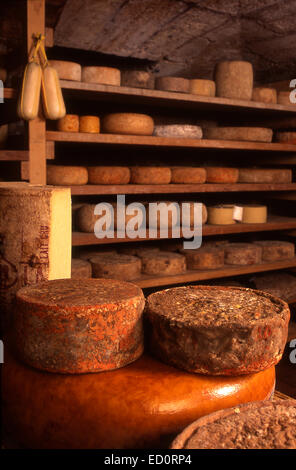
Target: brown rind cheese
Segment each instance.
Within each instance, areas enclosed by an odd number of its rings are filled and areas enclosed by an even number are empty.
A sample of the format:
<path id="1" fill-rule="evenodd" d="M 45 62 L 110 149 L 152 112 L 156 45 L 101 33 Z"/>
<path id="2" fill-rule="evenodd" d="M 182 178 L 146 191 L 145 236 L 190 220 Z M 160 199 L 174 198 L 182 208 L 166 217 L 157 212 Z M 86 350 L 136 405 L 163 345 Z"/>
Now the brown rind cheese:
<path id="1" fill-rule="evenodd" d="M 219 183 L 232 184 L 237 183 L 239 175 L 239 171 L 237 168 L 223 167 L 206 167 L 206 182 L 209 183 Z"/>
<path id="2" fill-rule="evenodd" d="M 121 86 L 133 87 L 150 89 L 154 89 L 155 81 L 155 80 L 154 76 L 150 73 L 146 71 L 140 70 L 124 70 L 126 71 L 121 71 Z"/>
<path id="3" fill-rule="evenodd" d="M 190 80 L 189 89 L 189 93 L 201 96 L 209 96 L 214 97 L 216 93 L 216 86 L 215 82 L 211 80 L 197 79 L 192 79 Z"/>
<path id="4" fill-rule="evenodd" d="M 61 132 L 79 132 L 79 117 L 78 115 L 70 114 L 66 114 L 65 116 L 57 121 L 57 129 Z"/>
<path id="5" fill-rule="evenodd" d="M 184 273 L 186 270 L 186 261 L 184 256 L 180 254 L 169 252 L 161 251 L 159 252 L 152 252 L 144 253 L 140 254 L 141 259 L 142 263 L 142 273 L 150 275 L 162 275 L 166 274 L 171 275 Z"/>
<path id="6" fill-rule="evenodd" d="M 105 115 L 102 119 L 102 131 L 105 133 L 117 134 L 122 135 L 152 135 L 154 127 L 154 123 L 153 119 L 149 116 L 144 114 L 128 113 L 113 113 Z"/>
<path id="7" fill-rule="evenodd" d="M 130 170 L 128 167 L 120 166 L 95 166 L 91 167 L 88 167 L 88 184 L 128 184 L 130 181 Z"/>
<path id="8" fill-rule="evenodd" d="M 69 80 L 74 81 L 81 81 L 81 68 L 80 64 L 73 62 L 57 60 L 50 60 L 50 65 L 57 71 L 59 79 Z"/>
<path id="9" fill-rule="evenodd" d="M 100 131 L 100 121 L 99 117 L 95 116 L 90 116 L 86 115 L 84 116 L 80 116 L 79 119 L 79 132 L 88 133 L 99 133 Z"/>
<path id="10" fill-rule="evenodd" d="M 251 243 L 230 243 L 224 246 L 225 260 L 225 264 L 232 265 L 248 265 L 257 264 L 262 261 L 262 247 Z"/>
<path id="11" fill-rule="evenodd" d="M 121 254 L 115 255 L 103 255 L 91 257 L 89 260 L 92 266 L 92 276 L 95 278 L 101 278 L 123 280 L 129 281 L 137 279 L 140 277 L 141 269 L 141 261 L 138 257 Z"/>
<path id="12" fill-rule="evenodd" d="M 253 89 L 252 100 L 254 101 L 261 102 L 269 104 L 276 104 L 277 102 L 277 93 L 276 89 L 263 87 L 257 87 Z"/>
<path id="13" fill-rule="evenodd" d="M 172 167 L 171 170 L 172 175 L 171 179 L 171 183 L 178 184 L 200 184 L 205 183 L 206 179 L 206 168 L 190 167 Z"/>
<path id="14" fill-rule="evenodd" d="M 101 279 L 66 279 L 45 282 L 19 290 L 16 299 L 16 309 L 14 321 L 14 346 L 21 360 L 33 367 L 51 372 L 68 373 L 76 373 L 95 372 L 122 367 L 139 358 L 143 351 L 142 313 L 144 305 L 144 298 L 141 289 L 134 285 L 120 281 Z"/>
<path id="15" fill-rule="evenodd" d="M 91 265 L 87 260 L 83 260 L 78 258 L 72 258 L 71 269 L 71 279 L 78 279 L 85 278 L 87 279 L 92 277 L 92 270 Z"/>
<path id="16" fill-rule="evenodd" d="M 207 217 L 208 215 L 206 206 L 202 203 L 198 203 L 197 201 L 182 201 L 180 209 L 180 218 L 182 227 L 187 227 L 194 228 L 194 226 L 196 226 L 201 223 L 202 225 L 206 223 L 207 221 Z M 196 204 L 201 204 L 201 219 L 198 218 L 195 214 L 195 210 Z M 188 208 L 188 203 L 190 211 L 188 215 L 187 212 L 186 204 Z"/>
<path id="17" fill-rule="evenodd" d="M 120 86 L 120 76 L 121 78 L 120 70 L 115 68 L 110 67 L 96 66 L 82 66 L 81 80 L 82 82 L 102 84 Z"/>
<path id="18" fill-rule="evenodd" d="M 217 411 L 201 418 L 194 422 L 182 431 L 175 439 L 169 448 L 174 449 L 296 449 L 296 400 L 278 400 L 243 404 L 230 408 Z"/>
<path id="19" fill-rule="evenodd" d="M 171 181 L 171 177 L 172 175 L 170 167 L 153 167 L 135 166 L 130 168 L 131 172 L 131 178 L 130 182 L 133 184 L 169 184 Z"/>
<path id="20" fill-rule="evenodd" d="M 293 259 L 295 255 L 295 247 L 294 243 L 283 241 L 266 240 L 268 241 L 257 241 L 253 243 L 262 248 L 262 261 L 271 262 L 281 260 L 289 259 Z"/>
<path id="21" fill-rule="evenodd" d="M 277 169 L 255 168 L 239 168 L 239 177 L 238 182 L 241 183 L 292 183 L 292 169 Z"/>
<path id="22" fill-rule="evenodd" d="M 224 265 L 224 251 L 223 247 L 215 246 L 207 246 L 205 243 L 205 246 L 201 246 L 200 248 L 192 250 L 192 249 L 187 250 L 185 249 L 181 251 L 185 255 L 186 259 L 187 268 L 194 270 L 221 269 Z"/>
<path id="23" fill-rule="evenodd" d="M 83 185 L 87 184 L 88 180 L 88 173 L 86 168 L 82 166 L 74 166 L 52 165 L 47 165 L 47 184 L 52 185 L 61 185 L 59 186 L 68 185 Z"/>
<path id="24" fill-rule="evenodd" d="M 157 77 L 155 80 L 155 88 L 159 90 L 178 92 L 188 93 L 189 91 L 190 81 L 187 79 L 179 77 Z"/>
<path id="25" fill-rule="evenodd" d="M 272 142 L 273 131 L 271 129 L 259 127 L 213 127 L 209 128 L 203 129 L 205 139 L 223 140 L 240 141 L 265 142 L 268 143 Z"/>
<path id="26" fill-rule="evenodd" d="M 283 301 L 266 293 L 246 288 L 223 287 L 219 286 L 190 286 L 168 289 L 149 295 L 147 299 L 145 312 L 148 328 L 149 346 L 151 353 L 163 361 L 178 368 L 197 373 L 213 375 L 231 375 L 252 374 L 268 368 L 278 363 L 282 356 L 286 343 L 290 314 L 288 305 Z"/>
<path id="27" fill-rule="evenodd" d="M 253 67 L 251 63 L 244 61 L 225 61 L 218 64 L 215 69 L 216 95 L 219 97 L 230 98 L 244 100 L 252 100 L 253 84 Z"/>

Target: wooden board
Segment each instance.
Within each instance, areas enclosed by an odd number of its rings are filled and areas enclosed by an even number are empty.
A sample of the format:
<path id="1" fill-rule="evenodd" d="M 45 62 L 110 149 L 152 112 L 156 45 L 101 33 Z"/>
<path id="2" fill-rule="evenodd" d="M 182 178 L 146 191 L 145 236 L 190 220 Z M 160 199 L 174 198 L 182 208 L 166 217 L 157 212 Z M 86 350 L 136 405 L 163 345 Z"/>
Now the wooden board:
<path id="1" fill-rule="evenodd" d="M 46 135 L 46 139 L 50 141 L 101 144 L 126 145 L 167 147 L 192 148 L 215 149 L 251 150 L 264 151 L 289 152 L 296 152 L 296 145 L 276 143 L 244 142 L 220 140 L 195 139 L 181 138 L 173 138 L 149 136 L 118 135 L 112 134 L 95 134 L 74 132 L 74 133 L 69 132 L 47 131 Z"/>
<path id="2" fill-rule="evenodd" d="M 204 111 L 215 111 L 219 110 L 236 112 L 239 110 L 253 112 L 270 115 L 273 114 L 296 115 L 295 105 L 287 106 L 276 104 L 269 104 L 251 101 L 230 99 L 226 98 L 200 96 L 189 94 L 156 90 L 143 89 L 128 87 L 122 87 L 107 85 L 95 84 L 71 81 L 61 80 L 61 85 L 66 96 L 76 96 L 74 98 L 110 101 L 115 101 L 119 103 L 150 105 L 157 105 L 169 107 L 174 107 Z"/>
<path id="3" fill-rule="evenodd" d="M 0 161 L 27 161 L 29 158 L 29 152 L 25 150 L 0 150 Z"/>

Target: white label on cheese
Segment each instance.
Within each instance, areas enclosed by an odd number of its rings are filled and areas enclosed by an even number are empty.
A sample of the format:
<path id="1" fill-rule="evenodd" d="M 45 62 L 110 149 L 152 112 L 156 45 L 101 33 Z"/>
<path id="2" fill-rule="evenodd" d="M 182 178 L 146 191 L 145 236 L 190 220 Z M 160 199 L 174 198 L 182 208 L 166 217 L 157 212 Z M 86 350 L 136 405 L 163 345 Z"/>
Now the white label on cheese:
<path id="1" fill-rule="evenodd" d="M 243 207 L 239 206 L 234 206 L 233 211 L 233 220 L 240 221 L 241 223 L 243 216 Z"/>

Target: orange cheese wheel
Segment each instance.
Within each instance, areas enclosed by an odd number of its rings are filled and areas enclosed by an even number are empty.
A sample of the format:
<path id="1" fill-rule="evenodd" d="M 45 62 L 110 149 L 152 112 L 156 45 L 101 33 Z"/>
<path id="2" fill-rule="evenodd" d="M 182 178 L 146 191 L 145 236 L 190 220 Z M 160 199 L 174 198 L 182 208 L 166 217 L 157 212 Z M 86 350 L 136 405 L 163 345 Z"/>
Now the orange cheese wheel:
<path id="1" fill-rule="evenodd" d="M 235 183 L 238 181 L 239 174 L 239 170 L 237 168 L 217 167 L 207 167 L 206 170 L 207 173 L 206 180 L 207 183 L 224 183 L 228 184 Z"/>
<path id="2" fill-rule="evenodd" d="M 128 167 L 118 166 L 95 166 L 93 167 L 88 167 L 88 182 L 91 184 L 128 184 L 130 180 L 130 170 Z"/>
<path id="3" fill-rule="evenodd" d="M 161 363 L 147 356 L 143 356 L 134 363 L 116 371 L 72 376 L 44 373 L 30 368 L 15 360 L 7 350 L 2 368 L 3 434 L 10 437 L 12 441 L 25 448 L 108 449 L 167 448 L 172 439 L 191 422 L 200 417 L 217 410 L 231 407 L 241 403 L 266 399 L 272 394 L 275 378 L 274 367 L 259 373 L 237 377 L 211 377 L 188 373 Z"/>
<path id="4" fill-rule="evenodd" d="M 86 168 L 81 166 L 73 166 L 51 165 L 47 165 L 47 185 L 83 185 L 87 184 L 88 178 L 88 173 Z"/>
<path id="5" fill-rule="evenodd" d="M 115 68 L 110 67 L 94 66 L 86 66 L 82 68 L 82 76 L 81 81 L 89 83 L 94 83 L 111 85 L 120 86 L 120 70 Z"/>
<path id="6" fill-rule="evenodd" d="M 79 130 L 79 116 L 77 115 L 66 114 L 65 116 L 57 121 L 57 129 L 62 132 L 78 132 Z"/>
<path id="7" fill-rule="evenodd" d="M 71 279 L 75 278 L 76 279 L 87 278 L 91 278 L 92 276 L 92 271 L 91 264 L 86 260 L 81 259 L 77 258 L 72 258 L 71 269 Z"/>
<path id="8" fill-rule="evenodd" d="M 292 102 L 291 101 L 291 91 L 279 91 L 278 94 L 277 99 L 277 103 L 283 105 L 288 106 L 292 106 L 296 104 Z"/>
<path id="9" fill-rule="evenodd" d="M 192 95 L 193 94 L 201 96 L 210 96 L 214 97 L 216 92 L 216 86 L 215 82 L 211 80 L 197 79 L 192 79 L 190 80 L 189 91 Z"/>
<path id="10" fill-rule="evenodd" d="M 149 116 L 144 114 L 128 113 L 113 113 L 104 116 L 102 120 L 102 124 L 103 132 L 105 133 L 129 135 L 152 135 L 154 127 L 154 123 L 153 119 Z"/>
<path id="11" fill-rule="evenodd" d="M 253 89 L 252 100 L 254 101 L 266 103 L 271 104 L 276 104 L 277 102 L 277 93 L 276 89 L 263 87 L 257 87 Z"/>
<path id="12" fill-rule="evenodd" d="M 172 169 L 171 167 L 172 176 L 171 183 L 186 184 L 198 184 L 205 183 L 206 179 L 206 169 L 204 168 L 192 167 L 173 167 Z"/>
<path id="13" fill-rule="evenodd" d="M 100 131 L 100 121 L 99 117 L 95 116 L 80 116 L 79 119 L 79 132 L 92 133 L 99 133 Z"/>
<path id="14" fill-rule="evenodd" d="M 81 81 L 81 68 L 80 64 L 73 62 L 57 60 L 50 60 L 50 65 L 57 71 L 59 79 L 69 80 L 76 81 Z"/>
<path id="15" fill-rule="evenodd" d="M 172 175 L 170 167 L 147 167 L 136 166 L 131 168 L 131 183 L 136 184 L 169 184 L 171 181 L 171 177 Z"/>
<path id="16" fill-rule="evenodd" d="M 177 77 L 157 77 L 155 81 L 155 88 L 159 90 L 188 93 L 189 91 L 190 82 L 188 79 Z"/>
<path id="17" fill-rule="evenodd" d="M 276 142 L 291 144 L 296 144 L 296 132 L 290 131 L 285 131 L 287 132 L 280 131 L 282 132 L 277 132 L 275 138 Z"/>

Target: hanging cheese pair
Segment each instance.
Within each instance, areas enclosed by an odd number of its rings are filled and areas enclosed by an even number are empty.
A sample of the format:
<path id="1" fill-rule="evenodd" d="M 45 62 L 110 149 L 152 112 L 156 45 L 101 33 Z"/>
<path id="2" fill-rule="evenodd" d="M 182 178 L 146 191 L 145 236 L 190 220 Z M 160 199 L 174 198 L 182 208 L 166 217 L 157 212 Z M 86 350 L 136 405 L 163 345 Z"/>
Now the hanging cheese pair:
<path id="1" fill-rule="evenodd" d="M 20 92 L 17 108 L 17 113 L 20 118 L 26 120 L 32 120 L 36 118 L 38 114 L 42 72 L 41 67 L 38 61 L 37 54 L 38 50 L 40 46 L 40 40 L 38 40 L 33 52 L 32 56 L 26 66 L 24 73 L 22 84 L 21 93 Z"/>
<path id="2" fill-rule="evenodd" d="M 43 70 L 42 77 L 42 89 L 43 109 L 46 119 L 56 120 L 65 117 L 66 111 L 61 89 L 57 72 L 52 66 L 46 64 Z"/>

